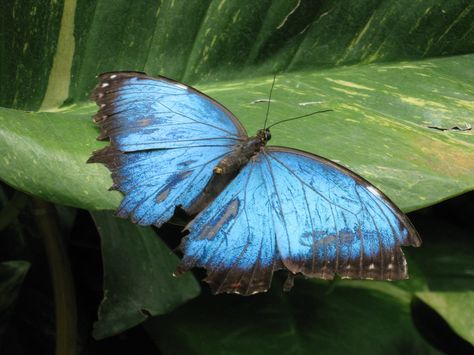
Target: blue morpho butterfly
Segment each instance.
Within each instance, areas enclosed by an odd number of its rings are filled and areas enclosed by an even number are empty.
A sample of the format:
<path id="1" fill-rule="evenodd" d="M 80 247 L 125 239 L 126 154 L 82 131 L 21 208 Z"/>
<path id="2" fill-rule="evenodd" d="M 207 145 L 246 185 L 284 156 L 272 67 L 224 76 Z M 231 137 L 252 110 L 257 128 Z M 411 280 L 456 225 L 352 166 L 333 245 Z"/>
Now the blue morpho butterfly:
<path id="1" fill-rule="evenodd" d="M 290 276 L 287 288 L 292 286 L 292 275 L 300 273 L 308 277 L 331 279 L 337 274 L 345 278 L 392 280 L 407 278 L 406 260 L 400 246 L 419 246 L 421 241 L 410 221 L 383 193 L 357 174 L 325 158 L 295 149 L 266 145 L 270 138 L 269 128 L 259 130 L 255 137 L 249 137 L 241 123 L 227 108 L 195 89 L 165 77 L 151 78 L 140 72 L 111 72 L 100 75 L 100 81 L 92 96 L 100 108 L 94 118 L 101 131 L 99 139 L 110 139 L 111 145 L 93 153 L 89 161 L 103 163 L 111 170 L 114 183 L 112 189 L 121 190 L 124 198 L 116 214 L 139 224 L 160 226 L 171 218 L 178 206 L 194 219 L 185 228 L 189 233 L 180 244 L 184 255 L 177 272 L 181 273 L 193 267 L 204 267 L 207 271 L 206 280 L 214 293 L 235 293 L 247 295 L 265 291 L 269 288 L 274 271 L 287 268 Z"/>

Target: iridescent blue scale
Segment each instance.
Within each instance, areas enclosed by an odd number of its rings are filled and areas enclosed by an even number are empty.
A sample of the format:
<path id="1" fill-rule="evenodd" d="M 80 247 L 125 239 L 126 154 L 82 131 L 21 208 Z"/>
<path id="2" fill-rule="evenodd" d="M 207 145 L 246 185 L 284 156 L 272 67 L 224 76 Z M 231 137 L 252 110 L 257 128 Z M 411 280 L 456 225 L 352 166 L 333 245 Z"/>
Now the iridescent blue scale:
<path id="1" fill-rule="evenodd" d="M 408 219 L 382 192 L 353 172 L 324 158 L 305 152 L 283 147 L 265 146 L 267 139 L 259 141 L 262 130 L 254 137 L 249 138 L 239 121 L 224 107 L 195 89 L 163 77 L 152 78 L 138 72 L 117 72 L 103 74 L 93 96 L 100 108 L 94 119 L 101 129 L 100 139 L 110 138 L 111 145 L 94 153 L 91 161 L 104 163 L 111 170 L 115 188 L 125 195 L 116 215 L 131 218 L 134 223 L 160 226 L 171 218 L 178 206 L 191 214 L 199 212 L 185 229 L 189 232 L 180 245 L 184 255 L 178 272 L 197 266 L 207 269 L 206 279 L 215 293 L 227 292 L 247 295 L 265 291 L 269 288 L 274 270 L 286 269 L 292 274 L 331 279 L 336 274 L 349 278 L 393 280 L 407 278 L 406 262 L 401 247 L 407 245 L 418 246 L 422 242 Z M 232 167 L 237 160 L 239 167 L 226 174 L 220 167 Z"/>

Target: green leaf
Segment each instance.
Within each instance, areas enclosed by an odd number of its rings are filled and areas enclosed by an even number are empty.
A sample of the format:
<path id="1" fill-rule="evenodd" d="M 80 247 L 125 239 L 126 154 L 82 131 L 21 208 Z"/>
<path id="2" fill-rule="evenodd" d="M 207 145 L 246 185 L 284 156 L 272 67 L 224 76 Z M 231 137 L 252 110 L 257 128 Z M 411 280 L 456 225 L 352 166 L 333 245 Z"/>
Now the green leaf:
<path id="1" fill-rule="evenodd" d="M 287 354 L 342 354 L 353 353 L 355 348 L 359 354 L 420 354 L 437 353 L 419 335 L 411 322 L 409 300 L 405 293 L 381 291 L 337 286 L 332 290 L 325 282 L 300 281 L 290 293 L 280 293 L 281 285 L 277 285 L 269 293 L 245 298 L 236 296 L 201 297 L 182 307 L 171 314 L 154 318 L 145 325 L 163 354 L 185 353 L 200 354 L 274 354 L 280 352 Z"/>
<path id="2" fill-rule="evenodd" d="M 1 339 L 7 325 L 10 314 L 15 302 L 24 278 L 29 269 L 30 263 L 25 261 L 17 260 L 19 261 L 11 261 L 0 263 L 0 345 L 1 343 Z"/>
<path id="3" fill-rule="evenodd" d="M 437 0 L 414 1 L 372 0 L 347 1 L 343 0 L 319 1 L 303 0 L 257 1 L 208 0 L 196 1 L 170 1 L 154 2 L 118 0 L 113 2 L 78 1 L 76 11 L 74 36 L 69 40 L 76 43 L 72 64 L 70 98 L 76 102 L 85 100 L 95 83 L 94 75 L 106 71 L 121 69 L 143 70 L 152 74 L 162 74 L 189 83 L 248 78 L 271 75 L 275 72 L 299 71 L 303 69 L 318 69 L 350 64 L 409 60 L 474 52 L 472 28 L 473 4 L 466 1 L 453 1 L 441 3 Z M 52 40 L 50 46 L 57 46 Z"/>
<path id="4" fill-rule="evenodd" d="M 155 233 L 151 227 L 145 228 L 134 225 L 127 221 L 113 217 L 110 212 L 93 212 L 93 217 L 101 236 L 104 271 L 104 297 L 99 310 L 99 319 L 94 326 L 93 334 L 96 339 L 101 339 L 124 331 L 144 321 L 150 316 L 158 315 L 169 312 L 179 305 L 197 296 L 201 289 L 190 272 L 176 279 L 171 275 L 178 265 L 178 259 Z"/>
<path id="5" fill-rule="evenodd" d="M 35 109 L 63 101 L 68 97 L 76 102 L 84 102 L 95 83 L 94 76 L 101 72 L 113 70 L 144 70 L 153 74 L 161 73 L 186 82 L 208 82 L 216 79 L 247 78 L 280 72 L 318 69 L 350 64 L 408 60 L 444 56 L 473 52 L 472 16 L 474 7 L 469 1 L 456 1 L 366 0 L 350 2 L 343 0 L 320 1 L 290 0 L 249 2 L 213 0 L 187 1 L 89 1 L 80 0 L 52 1 L 25 0 L 8 2 L 0 14 L 0 55 L 2 62 L 0 69 L 0 106 L 30 109 Z"/>
<path id="6" fill-rule="evenodd" d="M 89 117 L 91 112 L 91 105 L 85 113 L 83 108 L 63 113 L 34 113 L 0 108 L 0 178 L 15 188 L 46 200 L 66 205 L 88 209 L 114 208 L 120 202 L 120 193 L 106 192 L 110 185 L 110 179 L 106 168 L 97 164 L 85 164 L 92 150 L 99 149 L 100 145 L 95 139 L 96 130 Z"/>
<path id="7" fill-rule="evenodd" d="M 331 108 L 335 111 L 275 126 L 271 144 L 283 145 L 310 151 L 346 165 L 379 187 L 405 211 L 417 209 L 474 189 L 474 139 L 471 132 L 440 131 L 427 127 L 432 125 L 444 127 L 467 124 L 474 125 L 471 96 L 474 92 L 474 75 L 471 69 L 474 64 L 474 55 L 415 62 L 369 65 L 281 75 L 278 79 L 271 108 L 271 122 L 325 108 Z M 97 164 L 84 164 L 91 152 L 104 145 L 94 141 L 97 131 L 89 118 L 96 109 L 92 104 L 49 113 L 30 113 L 0 108 L 0 178 L 18 189 L 54 202 L 93 210 L 116 208 L 120 198 L 119 193 L 106 191 L 111 184 L 107 169 Z M 255 79 L 220 83 L 199 87 L 233 110 L 252 134 L 263 125 L 266 106 L 251 102 L 267 97 L 271 81 L 270 76 Z"/>
<path id="8" fill-rule="evenodd" d="M 153 75 L 162 74 L 197 86 L 229 107 L 244 123 L 251 135 L 262 126 L 266 104 L 251 104 L 255 99 L 267 99 L 273 73 L 280 72 L 271 109 L 271 122 L 330 107 L 335 112 L 274 127 L 272 143 L 303 149 L 338 161 L 364 176 L 383 190 L 405 211 L 417 209 L 473 189 L 474 152 L 472 131 L 456 132 L 448 128 L 473 125 L 474 55 L 454 56 L 474 52 L 472 24 L 474 5 L 468 1 L 404 0 L 318 1 L 294 0 L 247 2 L 224 0 L 182 1 L 87 1 L 81 0 L 47 1 L 9 1 L 0 13 L 0 80 L 0 106 L 30 110 L 49 110 L 41 114 L 0 108 L 0 179 L 27 193 L 62 204 L 94 210 L 116 208 L 121 198 L 119 193 L 106 191 L 112 183 L 104 166 L 84 164 L 92 151 L 104 145 L 93 140 L 98 132 L 89 119 L 97 108 L 86 101 L 99 73 L 112 70 L 144 70 Z M 216 324 L 185 320 L 183 330 L 176 326 L 169 339 L 192 339 L 182 345 L 186 350 L 192 345 L 204 350 L 208 338 L 197 339 L 198 335 L 217 334 L 223 338 L 209 340 L 212 345 L 218 342 L 244 347 L 260 339 L 238 340 L 254 322 L 253 314 L 260 314 L 261 305 L 267 312 L 263 316 L 305 326 L 277 333 L 284 340 L 291 339 L 303 349 L 326 348 L 339 352 L 331 340 L 339 342 L 349 333 L 351 348 L 380 349 L 385 353 L 415 349 L 423 353 L 426 348 L 407 320 L 407 305 L 413 292 L 463 292 L 467 278 L 453 270 L 468 265 L 452 248 L 443 253 L 441 244 L 432 264 L 429 254 L 408 253 L 412 281 L 395 286 L 384 283 L 346 283 L 333 292 L 337 305 L 320 293 L 325 286 L 316 284 L 291 296 L 265 295 L 250 299 L 218 298 L 193 303 L 211 311 L 210 318 Z M 154 235 L 144 241 L 143 234 L 153 234 L 150 230 L 137 230 L 128 224 L 117 228 L 131 231 L 116 241 L 109 236 L 104 254 L 110 255 L 109 278 L 118 279 L 123 271 L 128 280 L 151 284 L 143 272 L 136 281 L 124 268 L 124 259 L 139 269 L 141 261 L 158 262 L 149 254 L 148 243 L 165 253 Z M 106 336 L 143 321 L 141 303 L 151 305 L 155 299 L 133 304 L 146 291 L 127 300 L 121 296 L 104 303 L 95 336 Z M 311 312 L 309 318 L 328 325 L 314 333 L 305 333 L 305 327 L 314 331 L 318 324 L 305 323 L 306 312 Z M 236 306 L 219 314 L 211 309 L 215 300 L 217 305 Z M 266 344 L 257 343 L 267 349 L 277 342 L 265 333 Z M 473 311 L 466 306 L 465 318 L 458 321 L 462 325 Z M 114 318 L 122 305 L 125 301 L 123 318 Z M 169 324 L 180 325 L 176 320 L 187 315 L 180 313 Z M 136 257 L 122 256 L 129 248 Z M 254 323 L 268 326 L 263 318 Z M 387 331 L 380 336 L 375 326 Z M 449 129 L 440 132 L 427 126 Z M 368 316 L 370 324 L 360 323 Z M 298 311 L 294 321 L 292 308 Z M 367 306 L 377 308 L 367 313 Z M 308 302 L 313 308 L 302 308 Z M 233 328 L 233 317 L 239 321 Z M 188 290 L 188 299 L 195 294 Z M 449 298 L 448 307 L 454 309 Z"/>
<path id="9" fill-rule="evenodd" d="M 412 291 L 414 296 L 425 303 L 441 316 L 459 336 L 474 344 L 474 277 L 472 273 L 474 262 L 472 255 L 474 248 L 474 241 L 472 237 L 472 229 L 469 223 L 463 227 L 461 223 L 446 222 L 443 218 L 432 216 L 423 217 L 419 215 L 412 219 L 424 240 L 422 247 L 416 250 L 406 249 L 408 263 L 412 280 L 406 283 L 398 283 L 399 286 Z M 454 210 L 470 205 L 458 205 Z M 436 223 L 433 223 L 433 218 L 437 218 Z"/>
<path id="10" fill-rule="evenodd" d="M 0 56 L 1 60 L 0 71 L 0 79 L 3 84 L 0 87 L 0 106 L 25 109 L 38 109 L 41 105 L 48 85 L 49 73 L 57 51 L 57 44 L 63 7 L 63 1 L 54 1 L 50 2 L 31 0 L 23 1 L 9 1 L 3 4 L 0 16 Z"/>
<path id="11" fill-rule="evenodd" d="M 419 299 L 427 304 L 442 316 L 456 333 L 474 345 L 474 314 L 473 310 L 474 298 L 474 290 L 469 291 L 457 292 L 417 292 L 416 295 Z"/>

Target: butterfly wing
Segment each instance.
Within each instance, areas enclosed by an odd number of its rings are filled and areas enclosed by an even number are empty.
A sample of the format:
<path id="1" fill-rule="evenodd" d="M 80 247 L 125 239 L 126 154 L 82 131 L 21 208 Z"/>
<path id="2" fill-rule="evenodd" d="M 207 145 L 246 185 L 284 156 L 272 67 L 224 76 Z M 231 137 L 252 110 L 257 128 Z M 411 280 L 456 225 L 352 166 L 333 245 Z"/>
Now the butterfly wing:
<path id="1" fill-rule="evenodd" d="M 187 211 L 193 210 L 192 206 L 196 203 L 211 179 L 213 167 L 240 142 L 247 137 L 245 130 L 232 113 L 218 103 L 197 90 L 164 77 L 152 78 L 138 72 L 113 72 L 103 74 L 99 77 L 100 81 L 93 93 L 93 98 L 100 108 L 94 118 L 101 131 L 99 139 L 110 139 L 111 145 L 94 153 L 89 162 L 101 162 L 111 170 L 114 183 L 112 188 L 120 190 L 125 196 L 117 212 L 120 217 L 132 217 L 132 221 L 145 225 L 154 224 L 158 226 L 171 218 L 176 206 L 181 206 Z"/>
<path id="2" fill-rule="evenodd" d="M 208 273 L 205 280 L 209 283 L 214 293 L 231 292 L 247 295 L 267 290 L 270 286 L 272 276 L 274 271 L 283 268 L 275 236 L 275 230 L 272 223 L 273 215 L 272 206 L 269 199 L 270 194 L 269 185 L 265 183 L 265 166 L 256 160 L 251 160 L 219 196 L 185 228 L 190 232 L 182 241 L 181 245 L 184 255 L 177 274 L 196 266 L 207 268 Z"/>
<path id="3" fill-rule="evenodd" d="M 296 150 L 278 147 L 268 147 L 255 157 L 228 186 L 189 226 L 190 233 L 183 242 L 182 248 L 185 254 L 181 268 L 186 269 L 193 266 L 205 267 L 208 271 L 207 279 L 214 292 L 231 292 L 250 294 L 267 290 L 270 284 L 273 271 L 283 267 L 294 273 L 301 273 L 309 277 L 332 279 L 336 273 L 345 278 L 376 279 L 402 279 L 407 277 L 406 261 L 400 247 L 406 245 L 420 246 L 419 236 L 406 216 L 381 192 L 368 182 L 349 170 L 324 158 Z"/>

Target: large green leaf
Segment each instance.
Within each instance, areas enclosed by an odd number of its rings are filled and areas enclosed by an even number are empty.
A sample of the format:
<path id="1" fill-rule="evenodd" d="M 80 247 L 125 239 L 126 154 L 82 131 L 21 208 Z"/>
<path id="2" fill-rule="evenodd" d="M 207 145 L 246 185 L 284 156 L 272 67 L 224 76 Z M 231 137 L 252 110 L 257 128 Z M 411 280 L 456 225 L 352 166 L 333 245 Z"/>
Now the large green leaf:
<path id="1" fill-rule="evenodd" d="M 62 204 L 90 209 L 116 208 L 121 194 L 105 191 L 112 184 L 103 166 L 85 164 L 90 152 L 104 145 L 93 140 L 97 132 L 90 119 L 96 108 L 87 101 L 97 73 L 112 70 L 144 70 L 153 75 L 162 74 L 194 84 L 226 105 L 240 117 L 251 134 L 262 125 L 266 104 L 251 104 L 254 100 L 267 98 L 273 72 L 279 72 L 271 110 L 271 122 L 329 107 L 335 112 L 275 127 L 272 142 L 310 151 L 341 162 L 370 180 L 390 196 L 407 212 L 474 189 L 473 131 L 449 131 L 451 127 L 473 125 L 474 55 L 454 56 L 474 52 L 472 24 L 474 4 L 468 0 L 443 1 L 435 0 L 417 1 L 365 0 L 349 2 L 342 0 L 243 1 L 235 0 L 177 1 L 75 0 L 43 1 L 8 0 L 0 13 L 0 106 L 30 110 L 50 111 L 41 113 L 0 109 L 0 178 L 19 190 Z M 345 306 L 353 295 L 356 307 L 347 309 L 344 318 L 335 305 L 321 295 L 311 295 L 299 290 L 295 296 L 275 296 L 275 306 L 281 320 L 291 321 L 293 312 L 285 307 L 309 299 L 327 305 L 331 313 L 321 312 L 323 320 L 336 313 L 341 324 L 351 324 L 360 338 L 375 343 L 374 347 L 363 345 L 370 353 L 375 349 L 385 350 L 388 344 L 408 342 L 422 352 L 426 349 L 407 320 L 407 305 L 412 292 L 463 292 L 446 281 L 447 277 L 430 277 L 422 263 L 409 261 L 413 281 L 386 289 L 383 283 L 357 283 L 345 283 L 335 298 Z M 123 305 L 118 301 L 103 306 L 96 336 L 105 336 L 142 321 L 141 309 L 128 303 L 123 317 L 115 324 L 113 320 Z M 360 326 L 365 297 L 380 309 L 368 315 L 395 334 L 380 338 L 365 334 Z M 467 338 L 464 319 L 458 313 L 439 309 L 457 333 Z M 148 253 L 125 237 L 117 241 L 118 254 L 131 247 L 141 259 Z M 239 319 L 234 329 L 239 332 L 255 319 L 240 320 L 242 307 L 236 303 L 235 313 L 224 313 Z M 179 325 L 176 320 L 183 317 L 186 331 L 191 334 L 190 321 L 179 313 L 169 324 Z M 157 314 L 172 309 L 142 301 Z M 438 261 L 448 260 L 450 270 L 459 265 L 455 258 L 443 258 L 440 252 Z M 195 334 L 204 336 L 214 331 L 206 324 Z M 432 286 L 434 279 L 449 286 L 444 291 Z M 308 336 L 304 331 L 289 334 L 292 340 Z M 338 335 L 343 326 L 328 321 L 332 330 Z M 187 335 L 181 338 L 204 343 L 207 339 Z M 121 259 L 109 264 L 120 273 Z M 317 284 L 307 290 L 320 292 L 325 287 Z M 319 330 L 314 337 L 325 345 Z M 301 341 L 303 352 L 309 348 L 308 342 Z M 216 323 L 226 329 L 220 314 Z M 164 252 L 163 246 L 156 244 L 157 253 Z M 282 332 L 277 335 L 287 340 L 289 335 Z M 320 321 L 319 315 L 311 313 L 311 318 Z M 449 129 L 442 132 L 427 126 Z M 242 347 L 256 342 L 250 338 Z M 392 328 L 393 321 L 404 329 Z M 135 294 L 130 300 L 144 300 Z M 327 349 L 339 350 L 329 343 Z M 441 303 L 430 302 L 435 309 Z M 454 309 L 450 301 L 446 309 Z"/>
<path id="2" fill-rule="evenodd" d="M 62 1 L 42 2 L 31 0 L 23 1 L 7 0 L 2 3 L 2 10 L 0 14 L 0 79 L 2 83 L 0 87 L 0 106 L 30 109 L 36 109 L 40 107 L 46 92 L 50 71 L 57 52 L 57 42 L 59 34 L 63 6 Z"/>
<path id="3" fill-rule="evenodd" d="M 375 290 L 356 288 L 337 287 L 331 292 L 331 287 L 320 282 L 300 281 L 295 289 L 288 293 L 283 293 L 275 288 L 270 293 L 247 298 L 230 296 L 207 298 L 202 297 L 186 305 L 169 315 L 158 317 L 147 323 L 147 327 L 163 354 L 187 353 L 192 354 L 273 354 L 278 352 L 288 354 L 344 354 L 356 352 L 360 354 L 420 354 L 437 353 L 419 335 L 411 322 L 410 316 L 409 297 L 388 284 L 384 293 Z"/>
<path id="4" fill-rule="evenodd" d="M 396 61 L 417 58 L 424 58 L 474 52 L 472 27 L 473 3 L 466 0 L 427 0 L 423 1 L 401 0 L 362 0 L 349 2 L 344 0 L 266 0 L 258 1 L 220 0 L 176 1 L 79 0 L 46 1 L 28 0 L 7 0 L 0 14 L 0 45 L 1 69 L 0 106 L 34 109 L 57 106 L 68 97 L 83 102 L 94 85 L 93 74 L 116 69 L 140 69 L 155 74 L 160 73 L 189 82 L 267 75 L 275 71 L 293 71 L 378 61 Z"/>
<path id="5" fill-rule="evenodd" d="M 474 250 L 474 241 L 472 237 L 472 229 L 469 224 L 464 227 L 452 222 L 448 223 L 442 218 L 438 218 L 435 224 L 432 218 L 418 216 L 413 220 L 425 240 L 422 248 L 415 250 L 407 248 L 407 259 L 410 269 L 411 280 L 406 283 L 400 283 L 398 285 L 414 292 L 414 296 L 430 307 L 444 319 L 454 332 L 472 344 L 474 344 L 474 276 L 472 272 L 474 268 L 474 260 L 472 256 L 472 250 Z M 443 334 L 435 334 L 432 336 L 440 338 Z"/>
<path id="6" fill-rule="evenodd" d="M 90 120 L 91 106 L 86 110 L 76 110 L 66 113 L 33 113 L 0 108 L 0 175 L 3 180 L 18 189 L 47 200 L 67 205 L 90 209 L 111 208 L 119 202 L 119 194 L 106 192 L 111 185 L 105 168 L 98 165 L 87 165 L 86 161 L 92 150 L 99 148 L 99 144 L 94 139 L 96 132 Z"/>
<path id="7" fill-rule="evenodd" d="M 284 145 L 309 151 L 340 162 L 365 177 L 383 190 L 404 210 L 413 210 L 470 190 L 474 188 L 474 139 L 471 132 L 440 131 L 427 126 L 451 127 L 474 124 L 474 118 L 471 113 L 474 106 L 470 98 L 474 93 L 473 74 L 474 54 L 419 62 L 361 66 L 279 75 L 271 111 L 271 122 L 323 108 L 332 108 L 334 112 L 281 125 L 274 128 L 271 144 Z M 89 209 L 116 208 L 120 194 L 106 191 L 111 184 L 108 173 L 103 166 L 84 164 L 91 152 L 103 145 L 95 141 L 97 131 L 89 118 L 96 109 L 92 104 L 48 113 L 33 113 L 4 109 L 0 109 L 0 153 L 0 177 L 16 188 L 55 202 Z M 260 77 L 255 79 L 221 83 L 200 87 L 207 93 L 215 97 L 238 115 L 252 134 L 263 125 L 265 105 L 251 103 L 266 96 L 271 83 L 271 77 Z"/>
<path id="8" fill-rule="evenodd" d="M 454 292 L 447 291 L 443 292 L 419 292 L 415 295 L 420 299 L 439 313 L 453 329 L 457 333 L 462 337 L 468 341 L 474 346 L 474 314 L 473 310 L 474 296 L 474 289 L 470 291 Z"/>
<path id="9" fill-rule="evenodd" d="M 104 297 L 99 310 L 99 319 L 94 326 L 94 337 L 99 339 L 119 333 L 144 321 L 150 316 L 159 315 L 169 312 L 180 304 L 198 295 L 200 291 L 199 286 L 193 276 L 189 273 L 175 279 L 172 275 L 178 264 L 178 259 L 166 246 L 151 228 L 140 227 L 114 217 L 108 212 L 94 212 L 93 216 L 101 236 L 104 270 Z"/>

